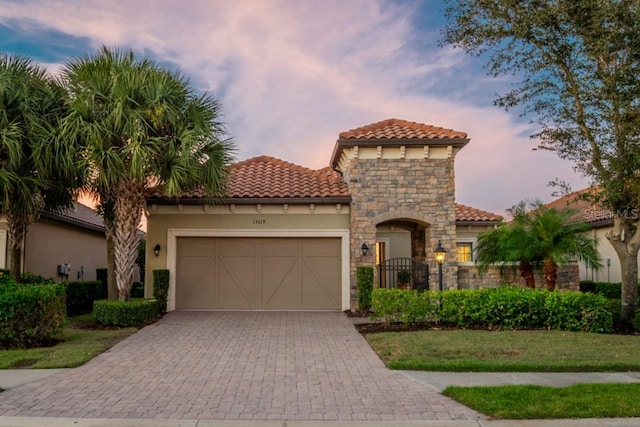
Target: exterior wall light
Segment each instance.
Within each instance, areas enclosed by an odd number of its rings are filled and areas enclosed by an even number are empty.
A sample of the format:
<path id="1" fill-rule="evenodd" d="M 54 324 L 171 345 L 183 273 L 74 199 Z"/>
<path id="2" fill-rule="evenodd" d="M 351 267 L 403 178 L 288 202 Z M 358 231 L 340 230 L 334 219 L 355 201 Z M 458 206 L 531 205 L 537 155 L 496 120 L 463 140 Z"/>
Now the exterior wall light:
<path id="1" fill-rule="evenodd" d="M 161 250 L 161 246 L 158 244 L 156 244 L 153 249 L 153 252 L 156 257 L 158 257 Z"/>
<path id="2" fill-rule="evenodd" d="M 366 242 L 363 242 L 361 248 L 362 256 L 367 256 L 369 252 L 369 247 Z"/>

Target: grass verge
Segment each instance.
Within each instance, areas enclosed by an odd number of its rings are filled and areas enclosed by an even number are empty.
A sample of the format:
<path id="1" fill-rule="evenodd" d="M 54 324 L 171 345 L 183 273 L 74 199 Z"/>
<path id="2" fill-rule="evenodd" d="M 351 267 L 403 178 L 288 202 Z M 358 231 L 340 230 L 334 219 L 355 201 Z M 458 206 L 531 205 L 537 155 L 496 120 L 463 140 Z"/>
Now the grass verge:
<path id="1" fill-rule="evenodd" d="M 535 386 L 466 387 L 449 386 L 442 393 L 467 406 L 493 418 L 510 419 L 528 419 L 636 417 L 640 416 L 640 383 L 631 384 L 580 384 L 562 388 Z"/>
<path id="2" fill-rule="evenodd" d="M 69 319 L 68 323 L 60 334 L 55 338 L 60 340 L 55 346 L 25 349 L 0 350 L 0 369 L 31 368 L 73 368 L 81 365 L 108 349 L 116 343 L 137 331 L 137 328 L 102 329 L 92 329 L 93 325 L 90 314 Z"/>
<path id="3" fill-rule="evenodd" d="M 490 331 L 468 330 L 425 330 L 423 331 L 374 333 L 365 335 L 370 345 L 389 368 L 394 369 L 468 372 L 473 371 L 496 372 L 567 372 L 590 371 L 595 372 L 640 370 L 640 340 L 638 336 L 624 335 L 611 335 L 575 332 L 555 331 Z"/>

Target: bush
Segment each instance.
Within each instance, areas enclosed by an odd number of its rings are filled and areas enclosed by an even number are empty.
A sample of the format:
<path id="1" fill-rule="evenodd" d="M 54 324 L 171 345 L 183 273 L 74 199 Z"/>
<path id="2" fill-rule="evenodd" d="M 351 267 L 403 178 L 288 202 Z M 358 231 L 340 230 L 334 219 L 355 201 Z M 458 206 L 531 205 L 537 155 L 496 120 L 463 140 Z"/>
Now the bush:
<path id="1" fill-rule="evenodd" d="M 8 281 L 0 287 L 0 346 L 4 348 L 27 348 L 37 346 L 47 342 L 59 331 L 65 320 L 66 305 L 65 300 L 65 287 L 61 284 L 19 285 Z"/>
<path id="2" fill-rule="evenodd" d="M 489 288 L 477 290 L 454 290 L 438 293 L 380 289 L 373 292 L 373 300 L 374 318 L 382 319 L 388 322 L 398 321 L 408 323 L 438 319 L 442 322 L 463 327 L 478 327 L 520 329 L 531 329 L 544 328 L 580 331 L 609 333 L 613 331 L 613 319 L 608 302 L 603 296 L 573 292 L 550 292 L 542 290 L 506 286 L 498 288 Z"/>
<path id="3" fill-rule="evenodd" d="M 42 276 L 33 274 L 31 273 L 26 272 L 22 274 L 20 279 L 20 283 L 25 284 L 37 284 L 56 283 L 53 279 L 49 278 L 46 278 Z"/>
<path id="4" fill-rule="evenodd" d="M 96 280 L 97 280 L 103 283 L 105 288 L 108 289 L 108 272 L 107 268 L 97 268 L 96 271 Z"/>
<path id="5" fill-rule="evenodd" d="M 388 323 L 395 322 L 401 322 L 407 324 L 434 321 L 438 305 L 437 293 L 429 291 L 419 292 L 415 290 L 411 291 L 395 289 L 375 289 L 372 293 L 372 308 L 374 313 L 371 318 L 378 320 L 382 320 Z"/>
<path id="6" fill-rule="evenodd" d="M 167 309 L 167 304 L 169 284 L 170 274 L 169 270 L 163 269 L 153 270 L 153 296 L 157 302 L 159 307 L 159 312 L 162 314 L 166 313 Z"/>
<path id="7" fill-rule="evenodd" d="M 64 283 L 66 290 L 67 300 L 66 304 L 68 316 L 75 316 L 81 314 L 92 312 L 94 301 L 107 298 L 107 292 L 106 283 L 97 280 L 95 281 L 77 281 Z"/>
<path id="8" fill-rule="evenodd" d="M 580 281 L 580 291 L 586 293 L 591 293 L 601 295 L 608 299 L 621 299 L 621 283 L 600 282 L 588 281 Z M 639 296 L 640 294 L 640 284 L 639 286 Z"/>
<path id="9" fill-rule="evenodd" d="M 93 312 L 93 318 L 96 323 L 101 325 L 121 327 L 139 326 L 147 324 L 153 321 L 158 315 L 158 304 L 156 300 L 150 299 L 132 299 L 127 302 L 112 300 L 100 300 L 94 301 Z"/>
<path id="10" fill-rule="evenodd" d="M 358 304 L 358 308 L 363 312 L 369 311 L 371 307 L 371 302 L 373 287 L 373 282 L 374 274 L 373 267 L 365 266 L 358 266 L 357 269 Z"/>

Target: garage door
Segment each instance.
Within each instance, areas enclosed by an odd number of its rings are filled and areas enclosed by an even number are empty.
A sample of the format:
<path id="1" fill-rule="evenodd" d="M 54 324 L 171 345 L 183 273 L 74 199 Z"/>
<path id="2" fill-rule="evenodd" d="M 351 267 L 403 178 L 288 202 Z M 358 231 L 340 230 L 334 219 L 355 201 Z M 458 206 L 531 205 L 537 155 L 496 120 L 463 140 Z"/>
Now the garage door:
<path id="1" fill-rule="evenodd" d="M 340 238 L 227 238 L 183 237 L 177 239 L 176 290 L 176 309 L 341 309 L 341 275 Z"/>

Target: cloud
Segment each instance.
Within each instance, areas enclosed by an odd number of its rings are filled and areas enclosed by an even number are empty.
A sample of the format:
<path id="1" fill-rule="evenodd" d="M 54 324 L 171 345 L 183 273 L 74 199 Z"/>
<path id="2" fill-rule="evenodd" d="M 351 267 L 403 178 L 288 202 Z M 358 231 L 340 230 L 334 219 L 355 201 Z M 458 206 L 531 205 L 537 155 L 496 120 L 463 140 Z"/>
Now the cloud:
<path id="1" fill-rule="evenodd" d="M 485 209 L 501 210 L 524 197 L 538 196 L 550 178 L 571 176 L 569 165 L 540 152 L 531 153 L 525 126 L 491 105 L 492 88 L 499 84 L 473 72 L 472 61 L 460 52 L 436 47 L 433 33 L 418 33 L 414 24 L 415 4 L 364 0 L 328 0 L 320 1 L 260 0 L 228 1 L 190 0 L 127 1 L 42 0 L 5 3 L 0 11 L 0 23 L 17 28 L 27 35 L 45 31 L 57 32 L 88 40 L 89 46 L 111 45 L 126 46 L 177 66 L 189 76 L 197 87 L 211 91 L 220 98 L 227 127 L 239 147 L 239 158 L 267 154 L 310 167 L 325 167 L 339 132 L 390 117 L 412 120 L 467 132 L 473 141 L 459 154 L 456 171 L 459 201 Z"/>

